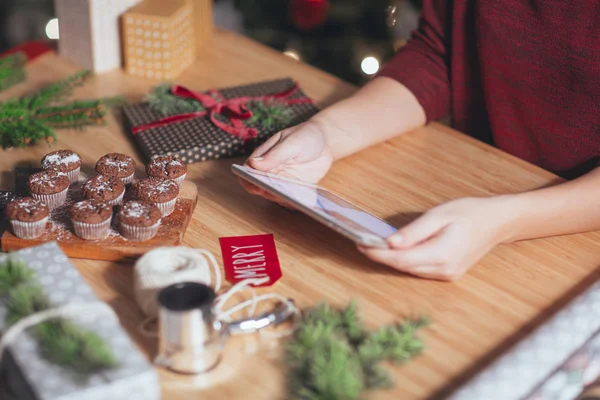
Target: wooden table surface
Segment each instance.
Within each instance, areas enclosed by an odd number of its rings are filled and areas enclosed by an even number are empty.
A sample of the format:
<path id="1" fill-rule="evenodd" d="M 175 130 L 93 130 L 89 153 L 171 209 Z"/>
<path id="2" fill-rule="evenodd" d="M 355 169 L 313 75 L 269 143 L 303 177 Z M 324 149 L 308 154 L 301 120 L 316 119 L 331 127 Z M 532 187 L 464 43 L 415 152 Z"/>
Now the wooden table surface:
<path id="1" fill-rule="evenodd" d="M 409 399 L 438 398 L 486 364 L 549 316 L 554 310 L 590 285 L 597 278 L 600 261 L 600 234 L 594 233 L 525 242 L 498 247 L 458 282 L 444 283 L 413 278 L 368 261 L 344 238 L 308 218 L 245 193 L 229 170 L 235 159 L 191 164 L 189 178 L 198 185 L 200 199 L 184 243 L 209 250 L 220 257 L 218 237 L 274 233 L 284 276 L 271 290 L 294 298 L 302 308 L 324 299 L 341 306 L 356 298 L 363 316 L 372 327 L 417 314 L 430 315 L 434 324 L 422 333 L 427 346 L 423 356 L 404 366 L 392 368 L 396 383 L 395 389 L 373 393 L 374 399 Z M 482 196 L 535 189 L 557 181 L 555 176 L 436 123 L 336 163 L 322 184 L 400 227 L 438 203 L 465 196 Z M 233 33 L 217 32 L 213 44 L 177 82 L 201 90 L 292 76 L 321 107 L 350 95 L 356 89 L 323 72 L 297 62 Z M 160 370 L 164 398 L 171 400 L 204 398 L 217 399 L 284 399 L 283 375 L 277 361 L 277 343 L 251 336 L 230 341 L 222 365 L 210 375 L 187 377 Z M 143 317 L 132 297 L 132 265 L 86 260 L 72 260 L 98 295 L 114 307 L 126 329 L 149 358 L 155 356 L 156 342 L 139 334 L 136 327 Z M 50 149 L 45 143 L 29 148 L 0 152 L 0 170 L 7 174 L 17 163 L 36 161 L 54 148 L 71 148 L 82 155 L 86 163 L 92 163 L 105 153 L 115 150 L 132 155 L 140 162 L 140 155 L 115 116 L 107 127 L 60 133 L 58 145 Z M 132 77 L 118 71 L 97 77 L 75 93 L 79 98 L 123 94 L 137 103 L 155 82 Z M 21 94 L 70 74 L 78 68 L 51 53 L 29 66 L 29 81 L 1 94 L 0 101 Z M 3 178 L 2 186 L 10 185 L 10 179 Z"/>

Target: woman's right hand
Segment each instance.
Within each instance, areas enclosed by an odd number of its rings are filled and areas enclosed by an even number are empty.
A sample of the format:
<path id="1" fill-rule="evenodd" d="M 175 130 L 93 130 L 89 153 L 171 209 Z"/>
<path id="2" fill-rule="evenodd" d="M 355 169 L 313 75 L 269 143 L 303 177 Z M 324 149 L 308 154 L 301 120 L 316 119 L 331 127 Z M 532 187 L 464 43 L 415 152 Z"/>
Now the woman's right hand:
<path id="1" fill-rule="evenodd" d="M 324 177 L 333 163 L 332 151 L 327 141 L 323 127 L 318 123 L 310 120 L 297 126 L 289 128 L 277 133 L 255 150 L 245 164 L 257 170 L 294 179 L 312 183 L 316 183 Z M 248 192 L 261 196 L 281 204 L 279 200 L 265 191 L 243 180 L 239 180 Z"/>

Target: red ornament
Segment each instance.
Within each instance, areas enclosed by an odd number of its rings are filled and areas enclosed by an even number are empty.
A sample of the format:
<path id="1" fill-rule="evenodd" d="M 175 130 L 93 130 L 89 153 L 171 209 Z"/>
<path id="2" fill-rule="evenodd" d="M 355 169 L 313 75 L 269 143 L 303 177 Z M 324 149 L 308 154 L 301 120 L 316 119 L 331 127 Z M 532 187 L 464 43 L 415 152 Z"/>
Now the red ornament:
<path id="1" fill-rule="evenodd" d="M 302 30 L 310 30 L 318 27 L 325 23 L 327 19 L 330 5 L 330 0 L 291 0 L 290 8 L 292 21 L 296 27 Z"/>

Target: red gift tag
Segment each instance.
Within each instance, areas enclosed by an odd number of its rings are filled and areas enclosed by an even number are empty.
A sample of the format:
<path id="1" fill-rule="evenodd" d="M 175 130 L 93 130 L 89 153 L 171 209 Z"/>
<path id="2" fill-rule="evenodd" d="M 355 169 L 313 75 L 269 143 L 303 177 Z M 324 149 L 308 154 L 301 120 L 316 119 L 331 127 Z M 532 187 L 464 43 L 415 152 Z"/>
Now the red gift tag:
<path id="1" fill-rule="evenodd" d="M 273 235 L 271 233 L 262 235 L 231 237 L 219 238 L 223 259 L 226 279 L 230 282 L 234 284 L 245 279 L 253 278 L 251 279 L 269 278 L 267 282 L 259 285 L 250 285 L 256 287 L 271 286 L 281 278 L 282 274 L 278 258 Z"/>

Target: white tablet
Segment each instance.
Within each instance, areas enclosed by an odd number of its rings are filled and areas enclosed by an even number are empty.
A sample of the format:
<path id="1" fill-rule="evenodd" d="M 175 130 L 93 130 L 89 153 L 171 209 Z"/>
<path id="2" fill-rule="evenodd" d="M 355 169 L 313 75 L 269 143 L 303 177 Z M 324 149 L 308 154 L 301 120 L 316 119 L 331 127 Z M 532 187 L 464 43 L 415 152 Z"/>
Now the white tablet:
<path id="1" fill-rule="evenodd" d="M 291 204 L 299 210 L 342 234 L 358 244 L 368 247 L 389 248 L 386 240 L 389 236 L 397 232 L 397 228 L 327 190 L 304 182 L 265 173 L 246 166 L 232 165 L 232 171 L 238 176 Z"/>

